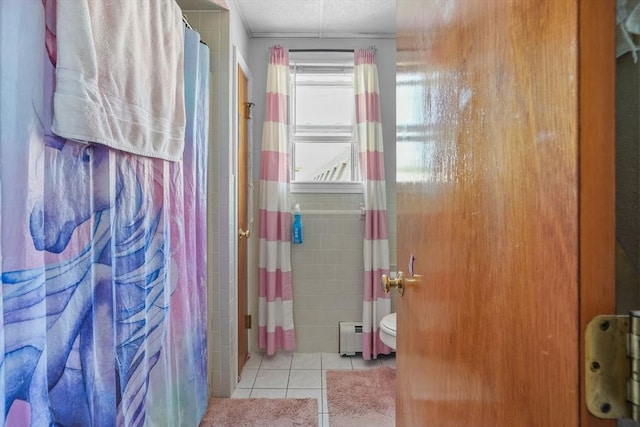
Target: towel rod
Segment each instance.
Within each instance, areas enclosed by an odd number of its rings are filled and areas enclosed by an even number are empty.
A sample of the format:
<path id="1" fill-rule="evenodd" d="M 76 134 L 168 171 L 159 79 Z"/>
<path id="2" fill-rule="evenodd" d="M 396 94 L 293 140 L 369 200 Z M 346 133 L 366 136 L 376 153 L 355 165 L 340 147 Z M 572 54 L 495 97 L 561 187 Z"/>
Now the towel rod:
<path id="1" fill-rule="evenodd" d="M 365 211 L 363 208 L 358 210 L 302 210 L 301 213 L 303 215 L 307 214 L 308 215 L 364 215 Z M 290 212 L 294 214 L 294 211 Z"/>
<path id="2" fill-rule="evenodd" d="M 193 28 L 189 23 L 185 15 L 182 15 L 182 20 L 186 27 L 191 30 L 197 32 L 197 31 L 193 29 Z M 208 46 L 207 43 L 200 39 L 200 43 L 206 46 Z"/>
<path id="3" fill-rule="evenodd" d="M 349 52 L 353 53 L 355 49 L 289 49 L 289 52 Z"/>

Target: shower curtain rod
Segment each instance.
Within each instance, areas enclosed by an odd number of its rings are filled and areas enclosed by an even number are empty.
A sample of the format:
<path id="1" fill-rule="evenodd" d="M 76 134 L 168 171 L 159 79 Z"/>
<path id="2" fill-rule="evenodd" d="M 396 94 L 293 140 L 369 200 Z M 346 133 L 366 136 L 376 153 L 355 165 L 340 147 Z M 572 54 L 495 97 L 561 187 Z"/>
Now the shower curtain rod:
<path id="1" fill-rule="evenodd" d="M 183 14 L 182 16 L 182 20 L 184 25 L 189 29 L 193 31 L 195 31 L 191 25 L 189 23 L 187 19 Z M 200 43 L 206 46 L 208 46 L 207 43 L 202 40 L 200 40 Z"/>
<path id="2" fill-rule="evenodd" d="M 193 30 L 192 26 L 189 23 L 185 15 L 182 15 L 182 20 L 183 22 L 186 26 L 188 28 L 192 30 Z"/>
<path id="3" fill-rule="evenodd" d="M 350 52 L 354 53 L 354 49 L 289 49 L 289 52 Z"/>
<path id="4" fill-rule="evenodd" d="M 351 52 L 351 53 L 355 52 L 355 49 L 289 49 L 289 52 Z M 367 48 L 372 50 L 377 51 L 377 48 L 374 44 L 373 46 L 370 46 Z"/>

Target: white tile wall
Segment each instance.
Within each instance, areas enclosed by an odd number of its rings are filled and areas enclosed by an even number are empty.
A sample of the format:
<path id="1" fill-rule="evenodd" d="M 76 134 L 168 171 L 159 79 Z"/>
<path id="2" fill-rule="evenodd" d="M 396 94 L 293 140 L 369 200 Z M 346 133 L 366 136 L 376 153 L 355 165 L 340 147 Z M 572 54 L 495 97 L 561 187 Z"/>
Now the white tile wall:
<path id="1" fill-rule="evenodd" d="M 235 293 L 231 284 L 235 267 L 231 266 L 230 259 L 232 236 L 229 230 L 230 206 L 229 200 L 230 174 L 229 170 L 230 112 L 230 89 L 229 70 L 230 66 L 229 11 L 183 11 L 192 28 L 199 32 L 210 51 L 210 116 L 208 180 L 208 224 L 209 240 L 208 273 L 209 277 L 208 296 L 208 336 L 209 392 L 211 396 L 227 397 L 231 395 L 236 383 L 235 329 L 234 314 Z"/>
<path id="2" fill-rule="evenodd" d="M 294 300 L 294 322 L 296 330 L 297 352 L 304 353 L 337 353 L 339 349 L 338 321 L 358 321 L 362 320 L 363 244 L 364 221 L 359 214 L 339 214 L 339 212 L 358 210 L 363 200 L 361 194 L 322 194 L 296 193 L 291 195 L 291 204 L 299 203 L 301 207 L 304 232 L 304 244 L 292 245 L 291 254 Z M 253 287 L 253 296 L 257 293 L 256 264 L 252 262 L 250 282 Z M 305 214 L 305 210 L 330 210 L 336 214 Z M 258 352 L 255 330 L 251 336 L 252 342 L 251 350 Z M 395 241 L 395 222 L 390 222 L 390 235 Z M 253 243 L 253 260 L 257 260 L 257 238 Z M 394 203 L 389 205 L 391 215 L 395 216 L 395 198 Z M 258 196 L 259 182 L 255 181 L 254 185 L 256 189 L 256 201 Z M 257 308 L 254 304 L 253 310 L 257 314 Z M 258 218 L 257 209 L 253 216 Z M 258 223 L 253 226 L 257 231 Z"/>

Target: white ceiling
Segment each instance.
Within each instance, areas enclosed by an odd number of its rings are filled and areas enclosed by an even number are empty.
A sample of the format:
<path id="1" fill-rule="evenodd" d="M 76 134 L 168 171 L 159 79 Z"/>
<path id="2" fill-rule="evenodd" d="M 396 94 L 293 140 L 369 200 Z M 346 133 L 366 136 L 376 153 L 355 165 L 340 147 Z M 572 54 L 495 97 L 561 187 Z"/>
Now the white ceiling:
<path id="1" fill-rule="evenodd" d="M 395 38 L 395 0 L 225 0 L 233 10 L 239 13 L 251 37 L 374 37 Z M 211 0 L 177 0 L 183 10 L 214 9 L 219 7 Z"/>

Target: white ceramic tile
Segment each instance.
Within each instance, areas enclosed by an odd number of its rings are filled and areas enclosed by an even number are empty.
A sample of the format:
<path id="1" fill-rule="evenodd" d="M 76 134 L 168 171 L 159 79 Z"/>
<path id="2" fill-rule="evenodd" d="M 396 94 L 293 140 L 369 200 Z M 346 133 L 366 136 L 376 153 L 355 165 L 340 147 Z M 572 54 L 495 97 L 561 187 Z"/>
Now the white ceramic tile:
<path id="1" fill-rule="evenodd" d="M 395 369 L 396 367 L 396 363 L 395 352 L 393 355 L 385 356 L 381 358 L 380 359 L 382 365 L 391 367 Z"/>
<path id="2" fill-rule="evenodd" d="M 323 403 L 323 407 L 322 412 L 324 413 L 328 413 L 328 407 L 327 396 L 327 392 L 326 388 L 324 388 L 322 389 L 323 395 L 322 399 Z"/>
<path id="3" fill-rule="evenodd" d="M 223 33 L 226 37 L 226 41 L 229 42 L 230 33 L 230 16 L 229 18 L 230 13 L 227 11 L 223 12 L 221 12 L 220 21 L 220 30 L 222 35 Z"/>
<path id="4" fill-rule="evenodd" d="M 357 311 L 362 305 L 362 295 L 342 295 L 336 299 L 332 307 L 338 310 Z"/>
<path id="5" fill-rule="evenodd" d="M 352 368 L 351 360 L 347 357 L 344 357 L 336 353 L 322 353 L 322 369 L 325 370 L 329 369 L 342 370 L 351 370 Z"/>
<path id="6" fill-rule="evenodd" d="M 291 366 L 291 369 L 321 369 L 321 353 L 294 353 Z"/>
<path id="7" fill-rule="evenodd" d="M 251 353 L 249 358 L 245 364 L 244 369 L 259 369 L 262 359 L 262 354 L 258 353 Z"/>
<path id="8" fill-rule="evenodd" d="M 190 25 L 197 31 L 200 27 L 200 22 L 201 16 L 200 18 L 200 13 L 196 11 L 187 11 L 183 13 Z"/>
<path id="9" fill-rule="evenodd" d="M 322 427 L 329 427 L 329 414 L 327 413 L 322 413 L 322 421 L 321 425 L 319 422 L 319 426 Z"/>
<path id="10" fill-rule="evenodd" d="M 252 389 L 250 397 L 253 398 L 285 398 L 286 394 L 286 389 Z"/>
<path id="11" fill-rule="evenodd" d="M 305 310 L 297 309 L 293 311 L 294 317 L 296 320 L 296 325 L 318 325 L 318 310 L 307 309 Z M 309 297 L 306 299 L 311 299 L 314 297 Z"/>
<path id="12" fill-rule="evenodd" d="M 261 369 L 258 372 L 254 385 L 254 389 L 259 388 L 268 389 L 277 388 L 281 388 L 286 389 L 288 384 L 289 374 L 289 370 L 274 370 L 276 369 L 265 370 Z"/>
<path id="13" fill-rule="evenodd" d="M 292 369 L 290 372 L 289 379 L 288 388 L 298 388 L 302 389 L 321 388 L 321 370 L 317 369 L 311 370 L 296 370 Z"/>
<path id="14" fill-rule="evenodd" d="M 216 391 L 220 392 L 221 391 L 221 387 L 223 380 L 223 373 L 220 371 L 214 371 L 213 374 L 213 383 L 216 390 Z"/>
<path id="15" fill-rule="evenodd" d="M 316 339 L 318 340 L 331 341 L 335 344 L 336 349 L 335 352 L 323 353 L 323 354 L 331 354 L 335 356 L 337 361 L 341 356 L 337 353 L 337 349 L 339 340 L 338 329 L 338 322 L 336 321 L 329 324 L 318 327 Z M 336 362 L 338 366 L 344 366 L 349 365 L 348 369 L 351 369 L 351 365 L 348 358 L 343 358 L 348 363 L 342 362 Z M 331 361 L 333 359 L 331 357 L 327 360 Z M 323 365 L 325 360 L 323 355 Z"/>
<path id="16" fill-rule="evenodd" d="M 252 388 L 256 378 L 258 371 L 257 369 L 250 369 L 244 368 L 242 371 L 241 378 L 236 388 L 248 389 Z"/>
<path id="17" fill-rule="evenodd" d="M 264 355 L 260 367 L 261 370 L 268 369 L 290 369 L 291 365 L 292 357 L 292 353 L 286 352 L 279 352 L 272 356 Z"/>
<path id="18" fill-rule="evenodd" d="M 251 394 L 252 389 L 236 388 L 233 393 L 231 397 L 234 398 L 249 398 Z"/>
<path id="19" fill-rule="evenodd" d="M 235 384 L 235 377 L 232 381 L 230 373 L 228 371 L 223 371 L 221 377 L 219 391 L 222 396 L 227 396 L 231 395 L 234 388 L 231 384 Z"/>
<path id="20" fill-rule="evenodd" d="M 359 370 L 366 369 L 374 369 L 380 367 L 381 365 L 380 359 L 368 360 L 364 360 L 359 356 L 351 358 L 352 365 L 354 370 L 359 369 Z"/>
<path id="21" fill-rule="evenodd" d="M 213 50 L 217 50 L 215 45 L 213 45 L 212 40 L 216 40 L 217 41 L 216 37 L 215 32 L 211 31 L 201 31 L 203 30 L 199 31 L 199 32 L 202 42 L 203 42 L 208 46 L 210 51 L 213 49 Z M 210 105 L 211 107 L 211 102 Z"/>
<path id="22" fill-rule="evenodd" d="M 326 372 L 328 371 L 323 369 L 321 372 L 321 387 L 324 389 L 326 389 Z"/>
<path id="23" fill-rule="evenodd" d="M 221 353 L 218 351 L 212 351 L 209 355 L 209 367 L 210 371 L 220 371 L 221 369 Z M 217 343 L 217 337 L 213 337 L 211 342 Z"/>
<path id="24" fill-rule="evenodd" d="M 207 31 L 218 30 L 220 25 L 220 12 L 202 12 L 200 19 L 201 26 L 203 31 Z"/>
<path id="25" fill-rule="evenodd" d="M 292 389 L 288 388 L 286 395 L 287 398 L 313 398 L 317 399 L 318 407 L 318 412 L 321 413 L 323 408 L 322 403 L 322 390 L 318 388 L 319 389 Z"/>

